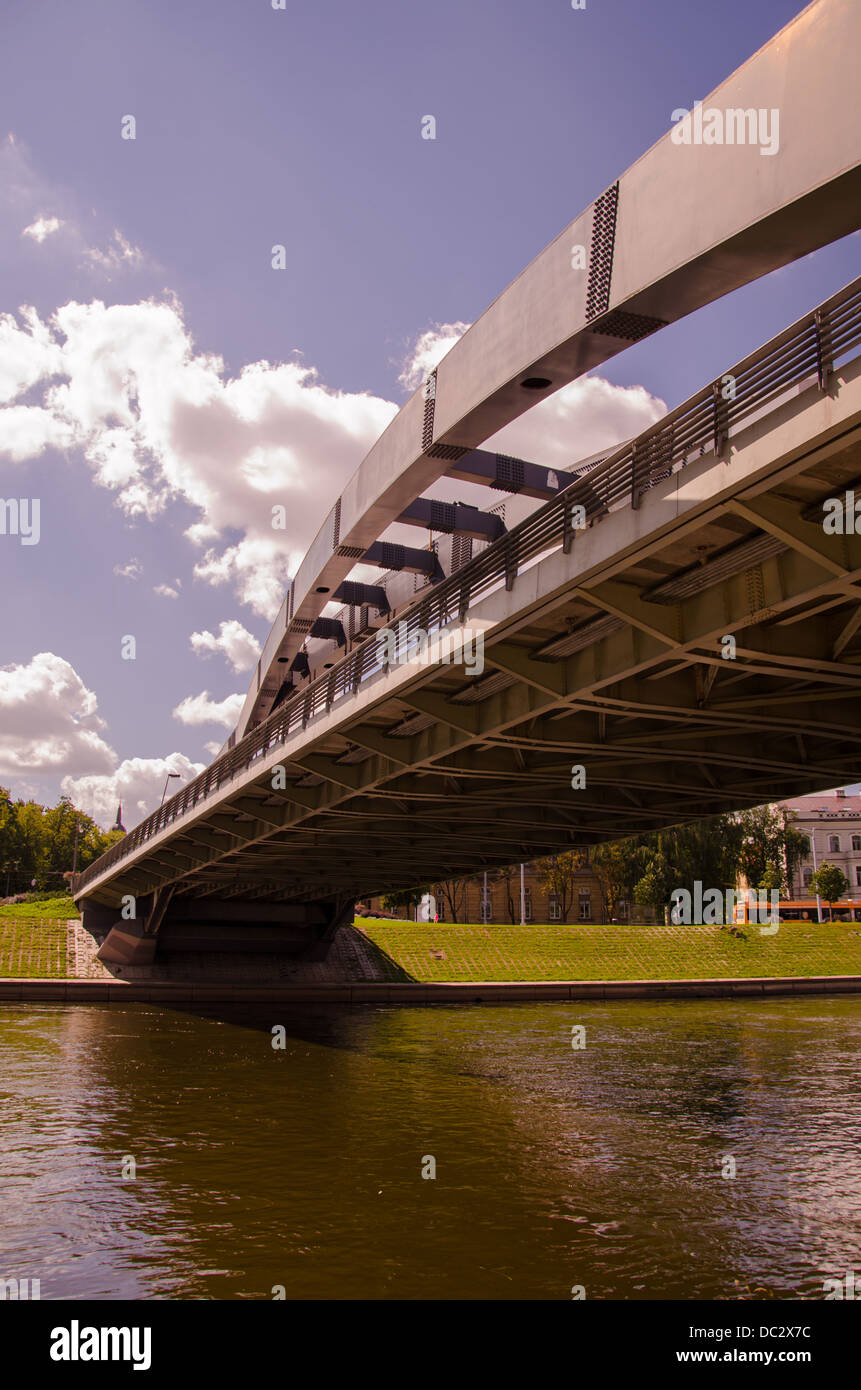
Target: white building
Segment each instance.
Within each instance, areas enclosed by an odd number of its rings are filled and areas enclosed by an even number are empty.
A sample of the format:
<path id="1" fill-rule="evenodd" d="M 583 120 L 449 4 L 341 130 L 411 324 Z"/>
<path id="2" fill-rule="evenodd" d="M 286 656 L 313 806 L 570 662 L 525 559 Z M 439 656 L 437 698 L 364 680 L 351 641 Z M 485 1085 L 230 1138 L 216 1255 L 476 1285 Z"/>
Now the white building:
<path id="1" fill-rule="evenodd" d="M 792 799 L 782 804 L 796 813 L 798 828 L 807 838 L 807 852 L 793 878 L 792 893 L 794 898 L 811 897 L 812 893 L 809 884 L 813 870 L 827 862 L 841 869 L 850 883 L 847 896 L 861 901 L 861 796 L 840 789 L 819 794 Z"/>

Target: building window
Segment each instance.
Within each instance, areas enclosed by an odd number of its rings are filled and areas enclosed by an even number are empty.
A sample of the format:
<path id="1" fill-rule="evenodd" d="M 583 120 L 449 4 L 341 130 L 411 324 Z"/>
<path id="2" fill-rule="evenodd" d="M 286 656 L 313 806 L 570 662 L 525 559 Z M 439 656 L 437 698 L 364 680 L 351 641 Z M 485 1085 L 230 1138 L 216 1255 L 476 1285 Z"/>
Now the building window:
<path id="1" fill-rule="evenodd" d="M 580 921 L 589 921 L 592 915 L 591 910 L 591 894 L 589 889 L 580 889 L 578 899 L 578 915 Z"/>
<path id="2" fill-rule="evenodd" d="M 829 852 L 840 852 L 840 839 L 838 835 L 829 835 Z"/>
<path id="3" fill-rule="evenodd" d="M 856 866 L 855 872 L 856 878 L 856 886 L 861 886 L 861 866 Z"/>
<path id="4" fill-rule="evenodd" d="M 557 893 L 550 893 L 548 900 L 548 914 L 550 922 L 560 921 L 562 916 L 561 907 Z"/>
<path id="5" fill-rule="evenodd" d="M 531 922 L 533 918 L 532 897 L 532 891 L 530 887 L 525 887 L 524 893 L 525 901 L 525 907 L 524 914 L 526 922 Z"/>
<path id="6" fill-rule="evenodd" d="M 856 852 L 861 851 L 861 835 L 852 835 L 852 850 Z"/>
<path id="7" fill-rule="evenodd" d="M 811 855 L 811 842 L 809 837 L 803 835 L 802 840 L 802 851 L 805 856 Z"/>
<path id="8" fill-rule="evenodd" d="M 805 888 L 809 887 L 811 880 L 813 871 L 810 869 L 804 869 L 803 874 L 803 885 Z"/>

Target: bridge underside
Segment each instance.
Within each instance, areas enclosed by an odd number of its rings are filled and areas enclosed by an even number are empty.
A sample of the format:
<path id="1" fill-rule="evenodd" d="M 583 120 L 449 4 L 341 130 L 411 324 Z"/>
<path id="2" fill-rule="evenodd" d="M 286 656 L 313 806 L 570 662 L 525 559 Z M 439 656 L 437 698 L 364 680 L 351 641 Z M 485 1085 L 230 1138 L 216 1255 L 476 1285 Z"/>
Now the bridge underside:
<path id="1" fill-rule="evenodd" d="M 856 359 L 826 393 L 813 384 L 735 436 L 723 455 L 709 454 L 653 485 L 634 508 L 627 504 L 561 545 L 549 545 L 469 609 L 466 623 L 484 632 L 484 673 L 471 676 L 463 664 L 391 666 L 258 756 L 202 802 L 87 887 L 86 911 L 116 916 L 124 894 L 147 904 L 131 933 L 216 937 L 235 916 L 229 935 L 279 930 L 286 950 L 312 939 L 321 948 L 355 900 L 627 836 L 861 779 L 861 535 L 824 533 L 822 500 L 861 488 L 861 363 Z M 585 769 L 585 786 L 572 787 L 572 768 Z"/>

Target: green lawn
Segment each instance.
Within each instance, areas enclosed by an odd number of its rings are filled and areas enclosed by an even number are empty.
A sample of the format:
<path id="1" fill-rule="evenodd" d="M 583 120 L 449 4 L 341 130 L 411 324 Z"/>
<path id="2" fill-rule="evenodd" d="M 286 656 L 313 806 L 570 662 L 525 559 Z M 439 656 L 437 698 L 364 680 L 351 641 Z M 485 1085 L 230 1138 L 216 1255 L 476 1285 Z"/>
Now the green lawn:
<path id="1" fill-rule="evenodd" d="M 6 916 L 0 923 L 0 978 L 61 978 L 67 975 L 67 932 L 65 920 L 22 920 Z"/>
<path id="2" fill-rule="evenodd" d="M 50 920 L 75 918 L 79 915 L 72 898 L 65 895 L 59 895 L 48 899 L 4 905 L 0 905 L 0 918 L 8 918 L 32 920 Z"/>
<path id="3" fill-rule="evenodd" d="M 356 924 L 377 948 L 385 975 L 392 980 L 414 979 L 420 981 L 616 980 L 861 974 L 861 924 L 782 924 L 775 936 L 761 937 L 756 927 L 747 927 L 744 940 L 716 927 L 620 926 L 542 926 L 417 924 L 358 918 Z M 58 978 L 68 974 L 65 915 L 35 920 L 32 909 L 46 904 L 20 904 L 31 909 L 29 919 L 6 912 L 0 918 L 0 977 Z"/>
<path id="4" fill-rule="evenodd" d="M 616 980 L 861 974 L 861 923 L 783 923 L 774 936 L 760 936 L 757 926 L 744 927 L 745 940 L 717 927 L 687 926 L 542 926 L 419 924 L 357 918 L 356 924 L 399 968 L 417 981 Z"/>

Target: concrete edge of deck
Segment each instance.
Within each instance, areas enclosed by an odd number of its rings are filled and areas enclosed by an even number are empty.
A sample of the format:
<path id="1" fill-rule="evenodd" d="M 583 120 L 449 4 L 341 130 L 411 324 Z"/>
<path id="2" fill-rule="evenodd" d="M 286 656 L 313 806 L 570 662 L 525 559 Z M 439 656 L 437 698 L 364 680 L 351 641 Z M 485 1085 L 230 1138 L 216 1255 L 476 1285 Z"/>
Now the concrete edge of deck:
<path id="1" fill-rule="evenodd" d="M 634 999 L 759 997 L 822 994 L 861 993 L 861 975 L 842 976 L 772 977 L 616 981 L 418 982 L 355 982 L 274 986 L 225 983 L 59 979 L 0 978 L 0 1001 L 61 1002 L 233 1003 L 389 1003 L 398 1004 L 477 1003 L 556 1000 L 571 1001 Z"/>

